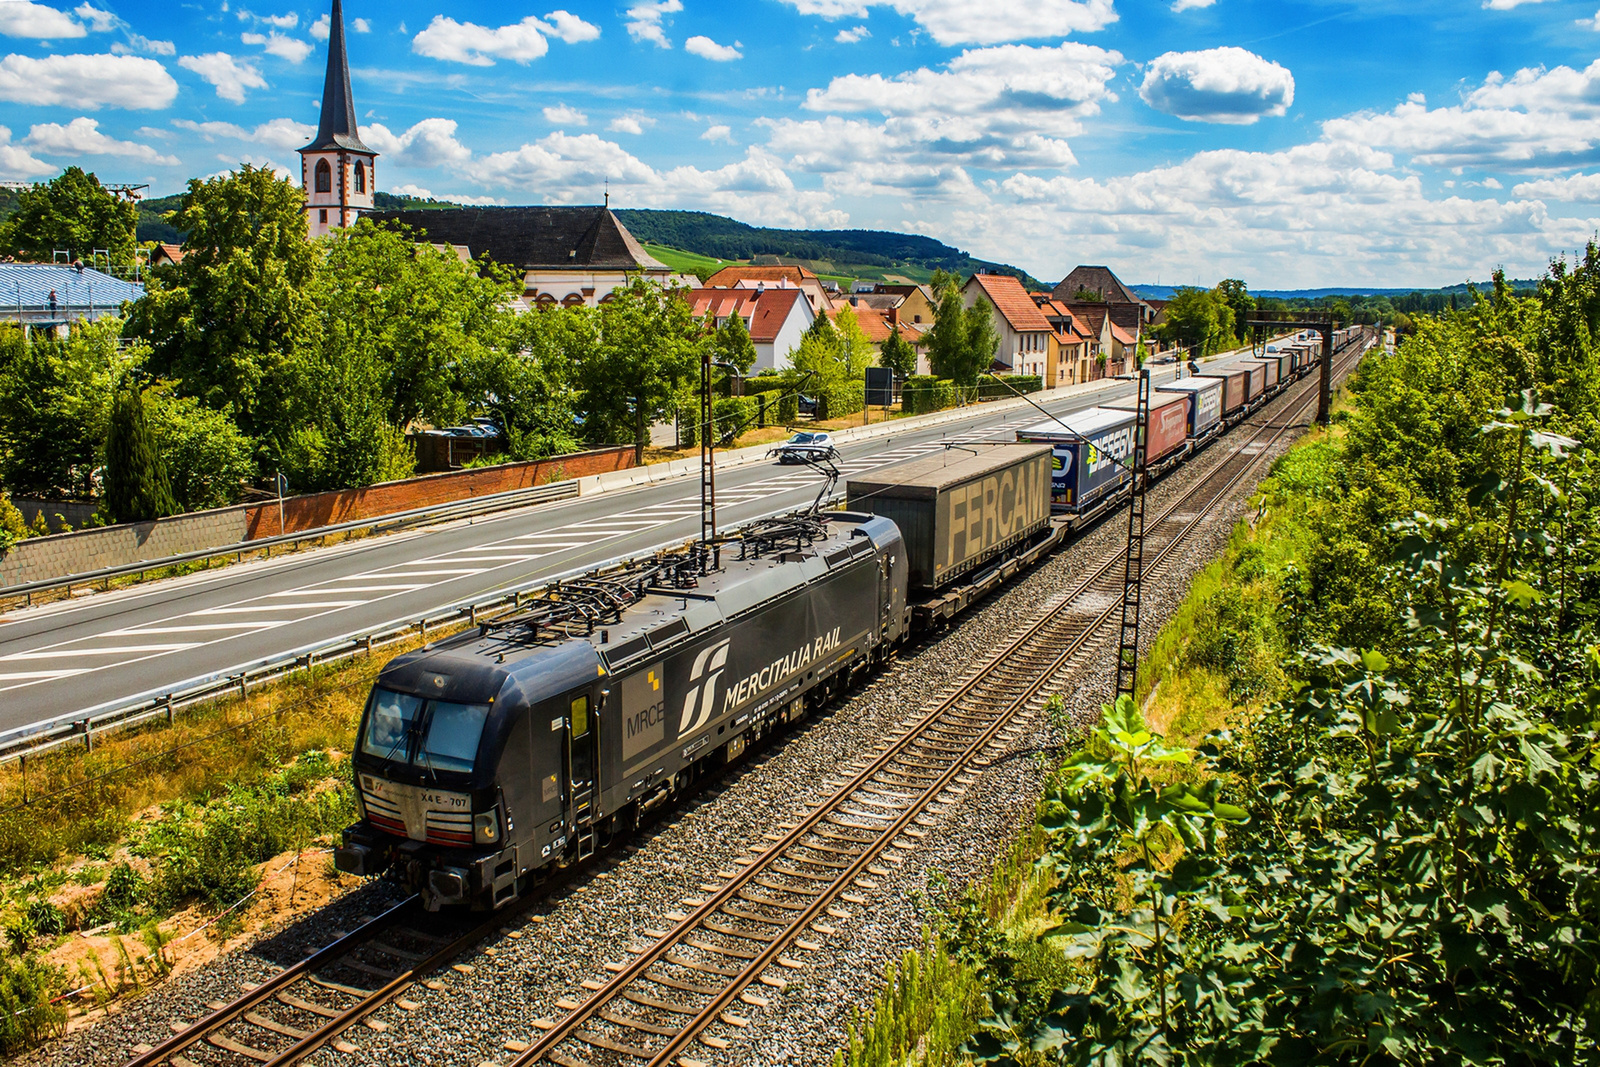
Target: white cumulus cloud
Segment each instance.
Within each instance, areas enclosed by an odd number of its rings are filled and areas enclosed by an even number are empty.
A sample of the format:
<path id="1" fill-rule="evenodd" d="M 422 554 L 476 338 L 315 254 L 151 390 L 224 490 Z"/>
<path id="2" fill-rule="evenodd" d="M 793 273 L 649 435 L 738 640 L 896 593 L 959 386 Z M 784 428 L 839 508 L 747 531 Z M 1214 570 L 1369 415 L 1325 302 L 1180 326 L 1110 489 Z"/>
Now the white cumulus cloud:
<path id="1" fill-rule="evenodd" d="M 472 159 L 471 150 L 456 139 L 457 121 L 436 117 L 421 120 L 402 133 L 396 134 L 380 123 L 369 124 L 363 128 L 363 140 L 387 159 L 389 164 L 405 168 L 424 169 L 440 166 L 461 166 Z"/>
<path id="2" fill-rule="evenodd" d="M 58 168 L 33 156 L 25 149 L 11 143 L 12 131 L 4 126 L 0 126 L 0 176 L 8 180 L 26 181 L 54 174 Z"/>
<path id="3" fill-rule="evenodd" d="M 853 44 L 872 35 L 865 25 L 860 25 L 853 28 L 840 29 L 833 39 L 839 43 Z"/>
<path id="4" fill-rule="evenodd" d="M 643 0 L 626 10 L 626 29 L 632 38 L 639 41 L 650 41 L 662 48 L 670 48 L 671 44 L 666 37 L 663 22 L 665 15 L 683 11 L 682 0 Z"/>
<path id="5" fill-rule="evenodd" d="M 143 57 L 110 54 L 98 55 L 53 55 L 35 58 L 12 54 L 0 59 L 0 99 L 20 103 L 97 110 L 103 107 L 158 110 L 172 104 L 179 86 L 159 62 Z"/>
<path id="6" fill-rule="evenodd" d="M 294 64 L 299 64 L 312 52 L 313 46 L 308 42 L 272 31 L 267 35 L 251 32 L 241 33 L 241 42 L 248 45 L 261 46 L 266 53 L 283 58 Z"/>
<path id="7" fill-rule="evenodd" d="M 1294 99 L 1294 78 L 1287 68 L 1238 47 L 1224 47 L 1194 52 L 1168 52 L 1151 61 L 1140 89 L 1141 100 L 1154 109 L 1185 120 L 1229 124 L 1251 124 L 1264 117 L 1284 115 Z"/>
<path id="8" fill-rule="evenodd" d="M 1585 203 L 1600 200 L 1600 174 L 1587 174 L 1580 173 L 1562 178 L 1546 178 L 1517 184 L 1513 190 L 1515 196 L 1572 203 Z"/>
<path id="9" fill-rule="evenodd" d="M 128 158 L 158 166 L 177 166 L 181 162 L 175 157 L 162 154 L 150 146 L 136 142 L 118 140 L 100 132 L 98 120 L 79 116 L 66 124 L 50 123 L 34 125 L 22 143 L 27 148 L 49 155 L 77 157 L 84 155 L 107 155 Z"/>
<path id="10" fill-rule="evenodd" d="M 215 88 L 218 97 L 236 103 L 244 103 L 246 89 L 263 89 L 269 87 L 258 68 L 248 61 L 237 60 L 231 55 L 220 51 L 197 56 L 185 56 L 178 58 L 179 65 L 195 73 Z"/>
<path id="11" fill-rule="evenodd" d="M 889 6 L 914 20 L 941 45 L 990 44 L 1044 38 L 1057 38 L 1101 29 L 1118 19 L 1112 0 L 991 0 L 979 11 L 961 0 L 787 0 L 802 14 L 831 18 L 864 18 L 873 5 Z"/>
<path id="12" fill-rule="evenodd" d="M 655 120 L 641 113 L 635 112 L 613 118 L 608 124 L 608 130 L 637 136 L 643 134 L 647 128 L 655 125 Z"/>
<path id="13" fill-rule="evenodd" d="M 1173 12 L 1182 12 L 1186 10 L 1207 8 L 1213 6 L 1217 0 L 1175 0 L 1172 6 Z"/>
<path id="14" fill-rule="evenodd" d="M 719 141 L 729 143 L 733 142 L 730 125 L 718 124 L 709 127 L 701 133 L 700 139 L 714 143 Z"/>
<path id="15" fill-rule="evenodd" d="M 1546 2 L 1544 0 L 1483 0 L 1482 8 L 1492 10 L 1510 10 L 1526 4 Z"/>
<path id="16" fill-rule="evenodd" d="M 318 41 L 327 41 L 331 35 L 331 23 L 330 16 L 324 12 L 308 28 L 309 35 Z"/>
<path id="17" fill-rule="evenodd" d="M 588 121 L 587 115 L 579 109 L 564 104 L 542 108 L 542 114 L 546 121 L 554 125 L 573 125 L 580 126 L 587 125 Z"/>
<path id="18" fill-rule="evenodd" d="M 112 12 L 94 7 L 91 3 L 84 2 L 73 9 L 75 14 L 90 24 L 91 32 L 107 32 L 117 28 L 122 25 L 122 20 Z"/>
<path id="19" fill-rule="evenodd" d="M 352 32 L 363 34 L 367 34 L 371 32 L 371 24 L 366 18 L 357 18 L 352 20 L 351 25 Z"/>
<path id="20" fill-rule="evenodd" d="M 459 22 L 445 15 L 436 15 L 427 27 L 413 38 L 412 47 L 414 52 L 428 57 L 478 66 L 491 66 L 497 58 L 525 64 L 548 53 L 548 36 L 570 43 L 594 39 L 599 36 L 599 29 L 561 9 L 549 14 L 544 20 L 530 15 L 517 23 L 499 27 L 487 27 L 468 22 Z"/>
<path id="21" fill-rule="evenodd" d="M 737 40 L 733 45 L 720 45 L 707 36 L 697 35 L 686 39 L 684 46 L 686 52 L 716 62 L 726 62 L 742 58 L 741 45 Z"/>
<path id="22" fill-rule="evenodd" d="M 70 39 L 84 37 L 88 31 L 67 13 L 52 7 L 27 0 L 0 0 L 0 35 L 23 38 L 48 39 Z"/>
<path id="23" fill-rule="evenodd" d="M 309 142 L 315 132 L 314 126 L 287 118 L 276 118 L 260 124 L 251 129 L 223 121 L 197 122 L 185 119 L 173 119 L 172 126 L 198 134 L 209 142 L 219 138 L 241 140 L 283 151 L 297 149 Z"/>

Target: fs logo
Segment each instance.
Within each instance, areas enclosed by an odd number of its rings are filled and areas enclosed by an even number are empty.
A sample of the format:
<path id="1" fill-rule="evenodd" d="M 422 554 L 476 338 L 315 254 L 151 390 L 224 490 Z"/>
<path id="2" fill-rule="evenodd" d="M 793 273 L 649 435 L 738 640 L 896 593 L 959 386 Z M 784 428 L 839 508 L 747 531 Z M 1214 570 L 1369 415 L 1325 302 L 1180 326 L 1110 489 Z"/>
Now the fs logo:
<path id="1" fill-rule="evenodd" d="M 681 738 L 698 729 L 708 721 L 715 707 L 713 697 L 716 686 L 727 660 L 730 638 L 700 652 L 694 661 L 689 679 L 690 686 L 684 700 L 677 737 Z"/>

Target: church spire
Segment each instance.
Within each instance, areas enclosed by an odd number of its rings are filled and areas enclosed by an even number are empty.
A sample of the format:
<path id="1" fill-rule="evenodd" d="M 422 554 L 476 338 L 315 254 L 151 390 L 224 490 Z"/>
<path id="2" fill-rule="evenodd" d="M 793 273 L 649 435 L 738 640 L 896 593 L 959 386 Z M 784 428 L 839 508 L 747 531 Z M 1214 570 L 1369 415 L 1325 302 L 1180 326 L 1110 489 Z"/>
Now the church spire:
<path id="1" fill-rule="evenodd" d="M 359 152 L 372 152 L 360 139 L 355 108 L 352 96 L 341 2 L 333 0 L 330 21 L 329 50 L 318 131 L 312 143 L 303 148 L 301 152 L 339 148 Z"/>

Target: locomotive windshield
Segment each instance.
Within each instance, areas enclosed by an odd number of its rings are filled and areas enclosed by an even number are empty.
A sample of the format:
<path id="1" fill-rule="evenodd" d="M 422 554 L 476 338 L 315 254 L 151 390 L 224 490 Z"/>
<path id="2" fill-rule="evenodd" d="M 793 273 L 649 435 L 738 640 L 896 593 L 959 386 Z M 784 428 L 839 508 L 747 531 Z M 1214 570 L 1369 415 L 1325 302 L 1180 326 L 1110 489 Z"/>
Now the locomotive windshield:
<path id="1" fill-rule="evenodd" d="M 375 688 L 369 703 L 367 722 L 360 747 L 365 754 L 384 760 L 409 764 L 426 770 L 471 772 L 489 707 L 484 704 L 465 704 L 425 699 L 419 696 Z"/>

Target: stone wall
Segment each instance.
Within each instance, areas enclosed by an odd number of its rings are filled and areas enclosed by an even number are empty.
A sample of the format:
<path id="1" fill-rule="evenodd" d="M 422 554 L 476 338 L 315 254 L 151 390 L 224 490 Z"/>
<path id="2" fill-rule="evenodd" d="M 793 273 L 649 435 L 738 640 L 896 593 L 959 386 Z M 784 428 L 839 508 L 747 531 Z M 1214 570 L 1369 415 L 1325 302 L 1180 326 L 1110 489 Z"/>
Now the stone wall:
<path id="1" fill-rule="evenodd" d="M 243 542 L 501 493 L 626 469 L 635 464 L 632 446 L 615 446 L 543 460 L 437 474 L 354 489 L 284 498 L 281 523 L 277 500 L 193 513 L 143 523 L 119 525 L 26 539 L 0 557 L 0 588 L 182 554 L 225 547 Z"/>

